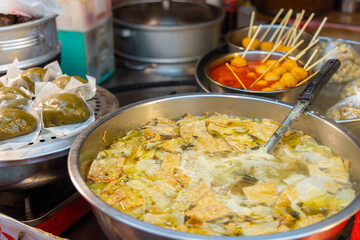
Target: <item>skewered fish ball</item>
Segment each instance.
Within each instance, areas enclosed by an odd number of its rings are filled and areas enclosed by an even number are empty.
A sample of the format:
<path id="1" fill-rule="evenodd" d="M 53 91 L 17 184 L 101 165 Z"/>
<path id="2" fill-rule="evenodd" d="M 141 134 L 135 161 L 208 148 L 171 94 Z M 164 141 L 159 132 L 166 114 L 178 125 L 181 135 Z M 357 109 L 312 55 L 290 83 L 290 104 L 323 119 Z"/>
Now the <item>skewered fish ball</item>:
<path id="1" fill-rule="evenodd" d="M 239 67 L 244 67 L 248 65 L 246 60 L 242 57 L 240 56 L 236 56 L 235 58 L 231 60 L 231 65 Z"/>
<path id="2" fill-rule="evenodd" d="M 291 73 L 298 81 L 301 80 L 305 79 L 308 75 L 308 73 L 304 68 L 300 67 L 293 67 L 295 68 L 291 69 Z"/>
<path id="3" fill-rule="evenodd" d="M 61 76 L 57 78 L 53 81 L 53 85 L 54 84 L 59 87 L 59 88 L 64 89 L 65 87 L 69 82 L 71 78 L 72 77 L 76 79 L 82 83 L 85 84 L 88 82 L 82 78 L 78 76 Z"/>
<path id="4" fill-rule="evenodd" d="M 33 94 L 34 92 L 34 83 L 37 82 L 42 82 L 45 74 L 47 71 L 47 69 L 45 69 L 38 67 L 33 67 L 35 68 L 31 68 L 24 70 L 21 74 L 21 78 L 27 82 L 28 88 Z"/>
<path id="5" fill-rule="evenodd" d="M 286 69 L 280 66 L 278 67 L 274 67 L 271 71 L 275 73 L 276 74 L 281 77 L 286 71 Z"/>
<path id="6" fill-rule="evenodd" d="M 1 141 L 28 134 L 34 132 L 37 126 L 37 119 L 32 115 L 20 109 L 4 108 L 0 108 L 0 141 Z"/>
<path id="7" fill-rule="evenodd" d="M 286 69 L 289 73 L 294 67 L 298 67 L 298 66 L 297 62 L 291 59 L 286 59 L 282 65 L 282 67 Z"/>
<path id="8" fill-rule="evenodd" d="M 276 81 L 280 79 L 280 77 L 276 74 L 273 72 L 268 72 L 264 75 L 264 79 L 267 81 Z"/>
<path id="9" fill-rule="evenodd" d="M 257 73 L 262 74 L 268 69 L 268 66 L 264 65 L 259 65 L 261 66 L 258 66 L 255 70 Z"/>
<path id="10" fill-rule="evenodd" d="M 260 45 L 260 49 L 263 51 L 271 51 L 273 49 L 274 45 L 274 43 L 272 42 L 262 42 Z"/>
<path id="11" fill-rule="evenodd" d="M 294 75 L 288 72 L 286 72 L 286 74 L 285 72 L 281 78 L 280 78 L 279 82 L 283 83 L 286 87 L 294 87 L 298 82 L 294 76 Z"/>
<path id="12" fill-rule="evenodd" d="M 274 63 L 276 64 L 272 67 L 279 67 L 282 65 L 278 62 L 276 61 L 278 60 L 267 60 L 265 64 L 266 64 L 267 67 L 269 67 L 273 65 Z"/>
<path id="13" fill-rule="evenodd" d="M 293 47 L 282 45 L 284 44 L 280 44 L 278 48 L 277 49 L 278 52 L 287 52 L 291 50 L 292 48 Z"/>
<path id="14" fill-rule="evenodd" d="M 259 49 L 260 45 L 260 41 L 258 39 L 254 39 L 254 40 L 250 47 L 249 46 L 249 50 L 255 50 Z M 247 48 L 250 43 L 252 39 L 251 37 L 246 37 L 242 39 L 242 44 L 244 48 Z"/>
<path id="15" fill-rule="evenodd" d="M 78 123 L 86 121 L 89 117 L 90 113 L 86 105 L 82 99 L 73 94 L 65 93 L 57 94 L 50 98 L 45 100 L 40 103 L 40 107 L 42 110 L 43 120 L 45 127 L 52 127 Z"/>
<path id="16" fill-rule="evenodd" d="M 280 81 L 279 81 L 275 82 L 275 83 L 271 85 L 271 89 L 272 88 L 276 90 L 282 90 L 286 88 L 285 84 Z"/>
<path id="17" fill-rule="evenodd" d="M 24 92 L 21 89 L 13 87 L 0 87 L 0 106 L 3 107 L 12 108 L 16 108 L 24 110 L 28 104 L 30 97 Z"/>

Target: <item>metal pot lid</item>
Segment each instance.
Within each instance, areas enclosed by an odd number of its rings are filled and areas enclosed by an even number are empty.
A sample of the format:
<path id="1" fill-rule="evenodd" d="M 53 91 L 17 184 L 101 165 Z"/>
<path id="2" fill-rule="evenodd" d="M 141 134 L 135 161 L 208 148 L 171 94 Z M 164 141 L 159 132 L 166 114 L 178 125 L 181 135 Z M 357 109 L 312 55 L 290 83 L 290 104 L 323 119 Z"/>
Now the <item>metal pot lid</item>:
<path id="1" fill-rule="evenodd" d="M 163 0 L 161 1 L 144 1 L 130 2 L 130 4 L 120 5 L 114 9 L 114 18 L 126 22 L 133 24 L 138 24 L 152 26 L 169 26 L 180 25 L 195 24 L 210 21 L 217 17 L 210 7 L 206 4 L 201 2 L 173 1 L 169 0 Z"/>

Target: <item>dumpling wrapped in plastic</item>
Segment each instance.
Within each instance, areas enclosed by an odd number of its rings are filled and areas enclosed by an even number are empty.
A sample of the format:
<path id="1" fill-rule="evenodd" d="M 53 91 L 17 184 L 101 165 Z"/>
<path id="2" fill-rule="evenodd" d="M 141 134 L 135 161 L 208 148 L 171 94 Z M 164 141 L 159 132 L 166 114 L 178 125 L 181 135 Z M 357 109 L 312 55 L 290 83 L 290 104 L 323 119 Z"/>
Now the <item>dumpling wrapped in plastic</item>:
<path id="1" fill-rule="evenodd" d="M 329 111 L 326 112 L 326 116 L 334 120 L 340 120 L 359 119 L 360 117 L 360 93 L 356 93 L 358 94 L 343 99 L 336 104 L 327 110 Z"/>
<path id="2" fill-rule="evenodd" d="M 341 91 L 340 95 L 341 99 L 355 95 L 360 93 L 360 79 L 359 79 L 352 81 L 346 84 L 342 90 Z"/>

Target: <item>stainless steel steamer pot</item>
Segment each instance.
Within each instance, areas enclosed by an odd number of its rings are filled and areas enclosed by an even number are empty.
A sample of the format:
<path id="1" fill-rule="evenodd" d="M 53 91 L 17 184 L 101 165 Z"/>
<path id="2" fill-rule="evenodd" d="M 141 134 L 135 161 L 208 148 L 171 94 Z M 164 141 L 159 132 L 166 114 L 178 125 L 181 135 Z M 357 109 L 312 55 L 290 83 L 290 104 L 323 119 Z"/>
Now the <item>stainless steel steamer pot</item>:
<path id="1" fill-rule="evenodd" d="M 19 61 L 18 67 L 22 68 L 27 68 L 35 66 L 39 66 L 51 61 L 60 57 L 61 45 L 58 39 L 56 24 L 56 15 L 54 15 L 30 21 L 29 22 L 0 27 L 0 75 L 5 74 L 8 68 L 8 65 L 12 63 L 16 57 Z"/>
<path id="2" fill-rule="evenodd" d="M 9 150 L 0 151 L 0 191 L 5 190 L 17 190 L 30 189 L 44 186 L 61 180 L 68 176 L 67 165 L 67 155 L 75 136 L 70 136 L 61 138 L 47 137 L 48 138 L 43 137 L 37 140 L 36 144 L 27 146 L 14 150 L 13 149 Z M 96 119 L 118 108 L 119 104 L 115 96 L 107 90 L 98 86 L 95 98 L 88 101 L 89 105 L 94 109 Z M 20 156 L 13 157 L 18 154 L 20 154 Z"/>
<path id="3" fill-rule="evenodd" d="M 157 0 L 132 0 L 121 3 L 113 8 L 115 53 L 120 56 L 130 60 L 148 63 L 183 63 L 195 61 L 204 53 L 218 44 L 221 36 L 221 23 L 224 17 L 224 13 L 221 8 L 203 3 L 199 1 L 181 0 Z"/>
<path id="4" fill-rule="evenodd" d="M 125 134 L 128 130 L 146 123 L 156 117 L 176 118 L 188 112 L 193 115 L 217 112 L 232 115 L 256 118 L 268 118 L 278 121 L 282 121 L 292 107 L 292 105 L 272 99 L 260 97 L 236 94 L 205 94 L 196 93 L 192 94 L 176 95 L 152 99 L 125 106 L 95 122 L 83 131 L 75 140 L 69 152 L 68 163 L 69 174 L 73 183 L 82 196 L 89 202 L 100 226 L 109 239 L 124 239 L 128 240 L 143 239 L 166 240 L 174 239 L 197 240 L 203 239 L 216 240 L 261 240 L 310 239 L 333 239 L 339 234 L 346 222 L 360 207 L 360 195 L 347 207 L 335 215 L 321 222 L 297 230 L 281 233 L 247 237 L 225 237 L 190 234 L 162 228 L 133 218 L 117 210 L 104 202 L 87 186 L 85 179 L 91 162 L 96 156 L 99 150 L 109 145 L 113 140 Z M 293 127 L 313 136 L 322 143 L 332 148 L 335 153 L 350 161 L 351 166 L 350 171 L 355 183 L 360 185 L 360 165 L 358 161 L 360 157 L 360 140 L 354 135 L 341 126 L 312 112 L 307 112 L 299 117 Z M 102 141 L 106 130 L 106 142 Z"/>

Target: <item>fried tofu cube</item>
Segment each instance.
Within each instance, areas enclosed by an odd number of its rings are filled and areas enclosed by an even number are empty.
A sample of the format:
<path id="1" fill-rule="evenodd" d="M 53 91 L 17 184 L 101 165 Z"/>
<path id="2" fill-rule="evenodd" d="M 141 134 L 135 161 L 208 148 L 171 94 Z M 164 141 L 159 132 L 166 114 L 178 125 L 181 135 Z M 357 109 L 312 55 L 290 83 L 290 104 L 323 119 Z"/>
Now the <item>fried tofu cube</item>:
<path id="1" fill-rule="evenodd" d="M 244 187 L 242 189 L 247 199 L 256 203 L 264 203 L 270 205 L 271 205 L 276 201 L 278 194 L 278 193 L 275 187 L 275 184 L 271 182 L 267 183 Z"/>
<path id="2" fill-rule="evenodd" d="M 185 204 L 191 205 L 195 204 L 203 197 L 215 197 L 214 193 L 211 190 L 207 184 L 203 183 L 203 184 L 198 185 L 193 188 L 188 190 L 182 194 L 182 198 L 184 199 Z"/>
<path id="3" fill-rule="evenodd" d="M 173 173 L 175 168 L 179 166 L 180 164 L 181 159 L 181 155 L 179 154 L 173 154 L 167 153 L 166 155 L 165 153 L 164 159 L 162 162 L 161 167 L 161 171 L 164 171 Z"/>
<path id="4" fill-rule="evenodd" d="M 125 158 L 107 158 L 103 159 L 98 159 L 93 161 L 87 176 L 88 179 L 94 181 L 105 182 L 117 180 L 121 175 L 124 163 L 125 163 Z"/>
<path id="5" fill-rule="evenodd" d="M 339 184 L 332 181 L 325 181 L 325 187 L 328 193 L 334 194 L 343 186 Z"/>
<path id="6" fill-rule="evenodd" d="M 325 218 L 322 214 L 318 214 L 316 215 L 311 215 L 301 219 L 300 220 L 296 222 L 296 228 L 300 228 L 311 225 L 312 224 L 319 222 L 325 219 Z"/>
<path id="7" fill-rule="evenodd" d="M 296 190 L 288 186 L 283 190 L 283 191 L 277 200 L 275 206 L 278 208 L 285 208 L 291 204 L 291 201 L 295 199 L 297 194 Z"/>
<path id="8" fill-rule="evenodd" d="M 346 184 L 347 183 L 349 179 L 349 175 L 347 169 L 344 164 L 341 158 L 339 157 L 333 157 L 333 158 L 325 160 L 317 161 L 316 162 L 312 164 L 308 164 L 308 170 L 310 175 L 315 175 L 324 176 L 332 178 L 335 182 L 342 184 Z"/>
<path id="9" fill-rule="evenodd" d="M 207 196 L 200 199 L 200 200 L 196 205 L 194 208 L 185 212 L 185 216 L 189 218 L 189 222 L 191 225 L 191 222 L 206 221 L 213 220 L 225 217 L 229 214 L 229 210 L 223 205 L 215 197 L 211 197 Z"/>

